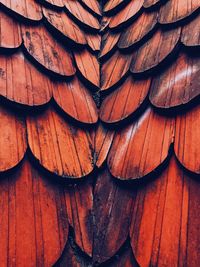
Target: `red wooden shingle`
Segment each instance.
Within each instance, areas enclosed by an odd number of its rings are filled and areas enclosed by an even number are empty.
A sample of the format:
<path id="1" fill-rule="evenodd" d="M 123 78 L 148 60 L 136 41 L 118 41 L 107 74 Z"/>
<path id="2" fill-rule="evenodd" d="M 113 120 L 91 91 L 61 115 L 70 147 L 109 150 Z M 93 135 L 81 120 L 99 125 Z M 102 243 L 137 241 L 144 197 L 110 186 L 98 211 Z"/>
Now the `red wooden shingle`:
<path id="1" fill-rule="evenodd" d="M 53 6 L 60 7 L 64 7 L 64 0 L 40 0 L 40 1 L 45 3 L 45 2 L 52 5 Z"/>
<path id="2" fill-rule="evenodd" d="M 125 2 L 126 3 L 127 3 L 131 0 L 110 0 L 106 2 L 104 6 L 104 12 L 109 12 L 114 10 L 119 7 L 119 6 Z"/>
<path id="3" fill-rule="evenodd" d="M 181 40 L 184 45 L 189 46 L 200 46 L 200 15 L 193 20 L 189 23 L 184 26 L 182 32 Z"/>
<path id="4" fill-rule="evenodd" d="M 98 0 L 81 0 L 82 3 L 86 5 L 89 9 L 98 15 L 102 16 L 100 15 L 102 14 L 100 4 Z"/>
<path id="5" fill-rule="evenodd" d="M 106 55 L 112 51 L 112 50 L 116 45 L 120 37 L 120 34 L 116 33 L 112 34 L 114 33 L 108 31 L 104 36 L 103 34 L 102 40 L 102 44 L 100 54 L 100 58 L 102 58 Z"/>

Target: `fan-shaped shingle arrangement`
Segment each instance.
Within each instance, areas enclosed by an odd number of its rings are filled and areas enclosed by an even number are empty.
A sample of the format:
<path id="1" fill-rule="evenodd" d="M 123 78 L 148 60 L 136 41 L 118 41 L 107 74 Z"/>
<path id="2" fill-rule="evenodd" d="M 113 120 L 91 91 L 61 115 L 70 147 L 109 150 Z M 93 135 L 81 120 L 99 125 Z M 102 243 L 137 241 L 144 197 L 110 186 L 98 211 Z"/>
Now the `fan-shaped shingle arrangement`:
<path id="1" fill-rule="evenodd" d="M 72 267 L 93 266 L 120 267 L 179 266 L 198 267 L 200 260 L 200 233 L 199 229 L 200 185 L 200 135 L 200 106 L 199 102 L 200 86 L 200 0 L 110 0 L 106 1 L 88 0 L 0 0 L 0 201 L 1 205 L 0 220 L 0 267 L 15 266 L 49 267 L 54 266 Z"/>

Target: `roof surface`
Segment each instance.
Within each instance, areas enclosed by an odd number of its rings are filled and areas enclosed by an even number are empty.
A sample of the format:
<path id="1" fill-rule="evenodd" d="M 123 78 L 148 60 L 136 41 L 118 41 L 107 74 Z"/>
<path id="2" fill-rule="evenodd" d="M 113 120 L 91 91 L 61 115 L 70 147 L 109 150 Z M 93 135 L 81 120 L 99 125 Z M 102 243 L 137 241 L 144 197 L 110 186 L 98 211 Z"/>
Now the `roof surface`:
<path id="1" fill-rule="evenodd" d="M 45 267 L 55 266 L 66 267 L 96 266 L 117 267 L 181 266 L 198 267 L 200 260 L 200 213 L 200 107 L 199 103 L 200 85 L 200 0 L 110 0 L 101 2 L 96 0 L 0 0 L 0 173 L 1 177 L 0 182 L 0 267 L 8 266 Z"/>

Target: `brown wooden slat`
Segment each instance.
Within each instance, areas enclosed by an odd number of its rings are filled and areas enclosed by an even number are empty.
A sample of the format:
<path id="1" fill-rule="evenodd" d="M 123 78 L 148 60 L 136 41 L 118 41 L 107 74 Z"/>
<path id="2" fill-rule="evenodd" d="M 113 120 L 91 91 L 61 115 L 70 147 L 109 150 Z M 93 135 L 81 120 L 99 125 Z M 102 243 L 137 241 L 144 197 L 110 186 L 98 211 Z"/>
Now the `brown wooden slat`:
<path id="1" fill-rule="evenodd" d="M 187 46 L 200 46 L 200 15 L 199 15 L 189 23 L 183 27 L 181 39 L 182 43 Z"/>
<path id="2" fill-rule="evenodd" d="M 178 166 L 174 158 L 173 158 L 170 163 L 169 167 L 158 178 L 139 189 L 134 208 L 131 228 L 130 230 L 131 242 L 134 254 L 140 266 L 188 266 L 197 267 L 200 259 L 199 248 L 200 237 L 199 230 L 199 216 L 198 207 L 200 203 L 199 195 L 200 187 L 199 181 L 194 180 L 193 177 L 187 176 L 184 173 Z"/>
<path id="3" fill-rule="evenodd" d="M 94 85 L 97 87 L 99 87 L 100 75 L 100 68 L 99 63 L 95 55 L 91 54 L 87 49 L 82 50 L 84 51 L 76 52 L 74 53 L 77 67 L 83 76 L 83 77 L 89 81 Z"/>
<path id="4" fill-rule="evenodd" d="M 200 94 L 200 90 L 199 86 L 200 82 L 200 57 L 190 57 L 182 53 L 178 58 L 168 69 L 163 71 L 161 75 L 160 75 L 154 79 L 151 88 L 150 99 L 153 105 L 162 108 L 166 108 L 178 106 L 187 103 L 191 100 L 196 97 Z"/>
<path id="5" fill-rule="evenodd" d="M 43 13 L 49 23 L 56 29 L 66 37 L 78 44 L 86 44 L 86 39 L 83 32 L 81 30 L 68 16 L 64 11 L 59 13 L 55 11 L 49 9 L 43 8 Z"/>
<path id="6" fill-rule="evenodd" d="M 90 173 L 93 169 L 93 160 L 92 153 L 90 145 L 90 139 L 88 134 L 85 129 L 85 131 L 69 124 L 51 108 L 50 108 L 39 115 L 35 116 L 28 116 L 27 120 L 28 138 L 29 145 L 32 152 L 35 157 L 43 167 L 51 172 L 56 174 L 64 178 L 80 178 Z"/>
<path id="7" fill-rule="evenodd" d="M 38 71 L 29 61 L 25 59 L 23 54 L 20 52 L 13 55 L 9 56 L 0 55 L 0 66 L 1 70 L 0 83 L 0 95 L 1 95 L 10 100 L 19 104 L 30 106 L 37 106 L 42 105 L 50 101 L 52 94 L 52 84 L 50 80 L 43 74 Z M 17 74 L 20 73 L 20 75 Z"/>
<path id="8" fill-rule="evenodd" d="M 122 86 L 121 86 L 111 94 L 107 97 L 106 97 L 101 106 L 99 115 L 101 120 L 105 122 L 110 123 L 118 122 L 126 118 L 136 111 L 140 106 L 143 102 L 144 100 L 147 96 L 149 89 L 151 80 L 150 79 L 146 80 L 135 80 L 130 76 L 129 76 Z"/>
<path id="9" fill-rule="evenodd" d="M 102 44 L 100 53 L 100 57 L 103 57 L 112 51 L 112 50 L 116 45 L 120 37 L 120 34 L 118 33 L 114 33 L 113 35 L 113 33 L 108 31 L 107 33 L 103 35 L 102 40 Z"/>
<path id="10" fill-rule="evenodd" d="M 101 263 L 109 259 L 117 252 L 127 239 L 129 226 L 131 217 L 130 215 L 134 197 L 134 193 L 125 189 L 117 184 L 113 180 L 107 169 L 100 173 L 95 187 L 94 194 L 94 218 L 95 222 L 94 237 L 94 242 L 93 261 Z"/>
<path id="11" fill-rule="evenodd" d="M 157 21 L 157 12 L 153 11 L 155 12 L 143 12 L 136 21 L 133 22 L 128 28 L 121 36 L 118 45 L 118 47 L 124 49 L 122 48 L 127 48 L 137 43 L 143 39 L 147 34 L 153 30 L 156 25 Z"/>
<path id="12" fill-rule="evenodd" d="M 65 195 L 67 210 L 69 218 L 69 222 L 71 226 L 72 226 L 74 230 L 75 240 L 76 243 L 79 247 L 83 251 L 92 257 L 93 241 L 93 216 L 92 212 L 93 206 L 93 197 L 92 186 L 88 180 L 83 184 L 76 184 L 69 187 L 65 187 Z"/>
<path id="13" fill-rule="evenodd" d="M 11 49 L 13 48 L 17 48 L 21 45 L 22 41 L 22 39 L 20 31 L 20 27 L 17 21 L 6 15 L 4 12 L 0 11 L 0 27 L 1 31 L 0 38 L 0 47 L 3 48 L 7 48 Z"/>
<path id="14" fill-rule="evenodd" d="M 96 166 L 101 167 L 101 166 L 104 162 L 106 159 L 110 148 L 113 140 L 114 135 L 114 131 L 110 130 L 109 130 L 100 123 L 99 124 L 95 134 L 95 146 L 96 162 Z"/>
<path id="15" fill-rule="evenodd" d="M 176 127 L 175 140 L 174 149 L 177 157 L 183 166 L 191 171 L 192 171 L 199 174 L 200 172 L 200 161 L 198 156 L 200 152 L 199 126 L 200 124 L 200 109 L 199 104 L 198 106 L 192 109 L 188 110 L 186 114 L 181 115 L 177 117 L 176 122 Z"/>
<path id="16" fill-rule="evenodd" d="M 98 30 L 100 29 L 100 25 L 98 19 L 95 17 L 89 12 L 76 0 L 66 0 L 65 3 L 65 5 L 67 9 L 71 14 L 72 15 L 79 21 L 83 24 L 90 28 Z"/>
<path id="17" fill-rule="evenodd" d="M 50 71 L 63 76 L 71 76 L 75 74 L 75 69 L 73 65 L 72 58 L 70 52 L 63 47 L 57 42 L 43 26 L 32 27 L 24 26 L 22 29 L 23 35 L 24 45 L 29 54 L 39 63 L 45 68 Z"/>
<path id="18" fill-rule="evenodd" d="M 163 24 L 173 23 L 181 20 L 184 19 L 189 16 L 196 10 L 200 7 L 200 5 L 199 0 L 170 0 L 172 1 L 167 1 L 167 3 L 161 7 L 159 17 L 159 21 L 162 25 Z"/>
<path id="19" fill-rule="evenodd" d="M 17 14 L 21 16 L 26 19 L 34 21 L 38 21 L 42 19 L 42 13 L 40 5 L 35 1 L 29 0 L 17 0 L 13 1 L 7 0 L 1 0 L 1 3 L 9 9 L 13 11 Z"/>
<path id="20" fill-rule="evenodd" d="M 113 16 L 109 24 L 109 27 L 112 28 L 116 28 L 122 25 L 126 22 L 133 18 L 140 10 L 143 4 L 143 0 L 133 0 L 135 1 L 130 1 L 130 3 L 117 14 L 118 15 Z"/>
<path id="21" fill-rule="evenodd" d="M 0 153 L 0 172 L 3 172 L 8 170 L 16 166 L 23 158 L 26 151 L 27 146 L 26 137 L 26 131 L 24 119 L 19 115 L 15 115 L 15 114 L 5 109 L 1 106 L 0 109 L 0 148 L 1 146 Z"/>
<path id="22" fill-rule="evenodd" d="M 68 237 L 68 224 L 65 206 L 62 206 L 62 194 L 59 185 L 52 184 L 42 176 L 31 165 L 27 158 L 14 174 L 10 174 L 6 177 L 1 177 L 0 182 L 0 196 L 1 200 L 0 229 L 1 240 L 0 242 L 1 266 L 42 266 L 47 267 L 51 266 L 57 261 L 61 254 Z"/>
<path id="23" fill-rule="evenodd" d="M 97 108 L 93 99 L 89 92 L 85 87 L 78 79 L 76 76 L 71 82 L 63 83 L 59 83 L 55 84 L 54 88 L 53 93 L 54 98 L 60 107 L 69 115 L 77 120 L 81 122 L 88 123 L 93 124 L 91 123 L 96 123 L 98 119 L 98 113 Z"/>
<path id="24" fill-rule="evenodd" d="M 131 72 L 136 73 L 141 73 L 151 69 L 155 67 L 162 62 L 172 53 L 176 46 L 179 40 L 181 29 L 179 28 L 178 28 L 170 30 L 164 31 L 159 30 L 154 34 L 152 38 L 147 41 L 143 46 L 138 49 L 137 55 L 132 62 L 131 67 Z"/>
<path id="25" fill-rule="evenodd" d="M 98 0 L 81 0 L 81 2 L 85 4 L 90 10 L 97 14 L 101 16 L 101 12 L 102 14 L 100 4 Z"/>
<path id="26" fill-rule="evenodd" d="M 174 123 L 173 119 L 163 117 L 157 114 L 149 107 L 144 114 L 136 121 L 120 131 L 117 131 L 108 156 L 108 165 L 111 172 L 113 176 L 122 180 L 134 179 L 141 178 L 155 170 L 160 165 L 164 162 L 168 155 L 169 147 L 173 140 Z"/>
<path id="27" fill-rule="evenodd" d="M 118 83 L 125 75 L 128 72 L 132 58 L 132 55 L 122 54 L 118 51 L 107 61 L 102 65 L 101 72 L 101 90 L 103 91 L 108 89 Z"/>

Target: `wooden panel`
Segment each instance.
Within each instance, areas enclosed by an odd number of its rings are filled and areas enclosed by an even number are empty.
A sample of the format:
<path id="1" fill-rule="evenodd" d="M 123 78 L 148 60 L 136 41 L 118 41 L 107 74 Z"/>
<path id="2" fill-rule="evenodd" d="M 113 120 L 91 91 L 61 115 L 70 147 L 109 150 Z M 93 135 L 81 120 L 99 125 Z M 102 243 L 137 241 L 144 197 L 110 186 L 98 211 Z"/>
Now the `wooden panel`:
<path id="1" fill-rule="evenodd" d="M 0 47 L 3 48 L 8 48 L 12 49 L 13 48 L 17 48 L 21 45 L 22 41 L 22 38 L 20 32 L 20 27 L 18 23 L 10 17 L 5 14 L 4 12 L 0 11 L 0 26 L 1 30 L 0 39 Z"/>
<path id="2" fill-rule="evenodd" d="M 199 250 L 199 212 L 198 212 L 200 184 L 191 177 L 187 177 L 178 167 L 174 158 L 171 161 L 169 166 L 159 178 L 146 185 L 139 189 L 134 208 L 131 228 L 130 232 L 131 238 L 131 242 L 134 254 L 140 266 L 148 267 L 149 266 L 188 266 L 197 267 L 200 259 Z"/>
<path id="3" fill-rule="evenodd" d="M 45 2 L 57 7 L 63 7 L 64 5 L 64 0 L 40 0 L 41 2 Z"/>
<path id="4" fill-rule="evenodd" d="M 157 22 L 157 12 L 143 12 L 141 16 L 129 26 L 125 32 L 121 35 L 118 45 L 119 48 L 127 48 L 137 43 L 143 39 L 147 34 L 153 30 Z"/>
<path id="5" fill-rule="evenodd" d="M 89 12 L 84 8 L 82 6 L 77 0 L 66 0 L 65 3 L 65 5 L 67 9 L 71 14 L 72 15 L 79 21 L 83 24 L 93 29 L 99 30 L 100 26 L 98 19 L 95 17 Z"/>
<path id="6" fill-rule="evenodd" d="M 101 36 L 98 34 L 93 34 L 85 33 L 85 37 L 90 48 L 94 51 L 100 51 L 101 45 Z"/>
<path id="7" fill-rule="evenodd" d="M 52 94 L 52 84 L 50 80 L 43 74 L 38 71 L 33 65 L 26 60 L 21 52 L 10 56 L 6 56 L 0 55 L 0 66 L 2 74 L 0 77 L 0 94 L 6 98 L 10 100 L 19 104 L 31 106 L 35 106 L 42 105 L 50 101 Z M 21 75 L 17 75 L 18 72 Z"/>
<path id="8" fill-rule="evenodd" d="M 119 39 L 120 35 L 118 32 L 118 34 L 116 33 L 113 34 L 112 32 L 107 32 L 107 33 L 103 35 L 102 40 L 102 44 L 100 53 L 100 57 L 103 57 L 112 51 L 112 50 L 116 45 Z"/>
<path id="9" fill-rule="evenodd" d="M 92 257 L 93 239 L 93 216 L 92 212 L 93 206 L 93 190 L 92 186 L 88 180 L 84 182 L 86 183 L 72 185 L 69 187 L 65 187 L 65 195 L 67 210 L 69 218 L 69 224 L 73 227 L 75 236 L 75 241 L 79 248 L 86 253 Z"/>
<path id="10" fill-rule="evenodd" d="M 117 51 L 109 60 L 104 63 L 101 69 L 101 91 L 106 90 L 115 85 L 123 78 L 128 71 L 129 69 L 132 58 L 132 56 L 131 55 L 123 54 Z"/>
<path id="11" fill-rule="evenodd" d="M 101 16 L 102 14 L 100 4 L 98 0 L 81 0 L 81 2 L 87 6 L 90 10 L 97 14 Z"/>
<path id="12" fill-rule="evenodd" d="M 143 102 L 147 95 L 149 90 L 151 80 L 150 79 L 146 80 L 134 80 L 130 75 L 127 80 L 124 82 L 122 86 L 121 86 L 106 98 L 103 102 L 100 109 L 100 113 L 99 115 L 101 120 L 108 123 L 112 123 L 120 121 L 126 118 L 136 111 L 140 106 Z"/>
<path id="13" fill-rule="evenodd" d="M 104 7 L 104 11 L 105 13 L 108 12 L 115 10 L 122 4 L 125 2 L 127 3 L 130 1 L 128 0 L 109 0 L 105 3 Z"/>
<path id="14" fill-rule="evenodd" d="M 176 128 L 175 141 L 174 148 L 176 155 L 183 166 L 192 171 L 199 174 L 200 172 L 200 159 L 198 156 L 200 152 L 200 140 L 199 136 L 200 114 L 200 107 L 198 106 L 190 110 L 185 114 L 178 116 L 176 120 Z"/>
<path id="15" fill-rule="evenodd" d="M 154 79 L 151 88 L 150 99 L 154 106 L 163 108 L 167 108 L 181 105 L 187 103 L 192 99 L 196 97 L 200 94 L 200 90 L 199 86 L 200 82 L 200 57 L 190 57 L 185 54 L 180 54 L 177 60 L 166 70 L 160 75 Z"/>
<path id="16" fill-rule="evenodd" d="M 160 116 L 154 112 L 149 108 L 137 121 L 128 126 L 122 130 L 117 132 L 114 139 L 113 143 L 108 156 L 108 165 L 111 172 L 114 177 L 124 180 L 141 178 L 155 170 L 160 164 L 162 164 L 167 157 L 169 148 L 173 140 L 174 121 L 172 119 Z"/>
<path id="17" fill-rule="evenodd" d="M 109 25 L 110 28 L 114 28 L 118 27 L 122 25 L 126 22 L 131 19 L 138 13 L 141 8 L 143 4 L 143 0 L 136 0 L 132 1 L 129 1 L 131 2 L 116 15 L 114 16 L 113 17 L 110 22 Z"/>
<path id="18" fill-rule="evenodd" d="M 48 70 L 57 74 L 64 76 L 71 76 L 75 74 L 75 69 L 73 65 L 72 60 L 71 54 L 58 43 L 56 41 L 48 32 L 43 26 L 31 27 L 26 26 L 22 28 L 23 35 L 24 45 L 29 54 L 39 63 Z"/>
<path id="19" fill-rule="evenodd" d="M 115 183 L 114 178 L 109 174 L 108 170 L 105 170 L 99 174 L 99 175 L 94 192 L 94 219 L 96 223 L 95 225 L 94 238 L 94 243 L 93 260 L 100 263 L 105 261 L 112 257 L 120 248 L 124 243 L 127 239 L 129 226 L 131 217 L 130 214 L 133 202 L 134 196 L 132 192 L 127 190 Z"/>
<path id="20" fill-rule="evenodd" d="M 63 36 L 68 38 L 78 44 L 86 44 L 86 40 L 84 34 L 80 29 L 67 15 L 64 11 L 59 13 L 52 10 L 43 8 L 43 11 L 44 15 L 49 23 L 56 29 L 61 33 L 63 34 Z"/>
<path id="21" fill-rule="evenodd" d="M 27 146 L 26 139 L 26 131 L 24 119 L 18 115 L 20 114 L 16 115 L 15 114 L 9 111 L 8 111 L 2 107 L 0 107 L 0 148 L 1 146 L 0 153 L 0 172 L 3 172 L 8 170 L 16 166 L 23 158 L 26 151 Z"/>
<path id="22" fill-rule="evenodd" d="M 51 266 L 57 261 L 61 254 L 68 237 L 68 227 L 67 216 L 65 206 L 62 206 L 62 197 L 61 188 L 57 185 L 53 184 L 40 175 L 31 165 L 26 159 L 18 170 L 13 174 L 6 177 L 1 177 L 0 182 L 0 204 L 2 212 L 0 214 L 0 231 L 1 239 L 0 244 L 1 262 L 1 266 L 42 266 L 47 267 Z"/>
<path id="23" fill-rule="evenodd" d="M 131 71 L 134 73 L 139 73 L 144 72 L 151 69 L 155 67 L 163 61 L 172 53 L 176 46 L 179 40 L 181 29 L 177 28 L 178 29 L 174 29 L 166 31 L 157 30 L 157 31 L 149 41 L 144 44 L 141 48 L 139 48 L 136 58 L 132 62 L 131 67 Z"/>
<path id="24" fill-rule="evenodd" d="M 73 126 L 69 124 L 53 110 L 49 108 L 49 109 L 37 116 L 28 116 L 27 120 L 28 138 L 29 145 L 33 154 L 42 166 L 51 172 L 63 177 L 76 178 L 80 178 L 90 173 L 93 169 L 93 163 L 92 152 L 90 146 L 90 139 L 86 131 L 80 129 Z"/>
<path id="25" fill-rule="evenodd" d="M 162 2 L 164 0 L 144 0 L 144 2 L 143 6 L 146 8 L 152 7 L 153 6 L 157 4 L 158 3 Z"/>
<path id="26" fill-rule="evenodd" d="M 181 20 L 189 16 L 196 10 L 200 7 L 200 5 L 199 0 L 172 0 L 170 1 L 169 1 L 164 5 L 161 8 L 159 16 L 159 22 L 162 24 L 166 24 L 176 22 Z"/>
<path id="27" fill-rule="evenodd" d="M 96 162 L 96 166 L 100 167 L 104 162 L 106 159 L 110 148 L 113 140 L 114 135 L 114 131 L 110 130 L 109 130 L 100 123 L 98 126 L 98 127 L 95 134 L 95 146 Z"/>
<path id="28" fill-rule="evenodd" d="M 71 82 L 65 83 L 56 83 L 53 92 L 54 98 L 60 107 L 69 115 L 79 121 L 86 123 L 96 123 L 98 119 L 98 115 L 97 108 L 93 99 L 89 92 L 81 82 L 75 77 Z"/>
<path id="29" fill-rule="evenodd" d="M 100 75 L 100 66 L 98 61 L 95 55 L 93 55 L 86 49 L 85 49 L 82 51 L 74 53 L 77 66 L 83 77 L 89 81 L 94 85 L 97 87 L 99 87 Z"/>
<path id="30" fill-rule="evenodd" d="M 24 18 L 28 19 L 29 20 L 38 21 L 42 19 L 42 13 L 40 5 L 36 2 L 31 0 L 17 0 L 13 1 L 7 0 L 1 0 L 1 4 L 2 4 L 16 13 Z"/>
<path id="31" fill-rule="evenodd" d="M 183 27 L 181 39 L 182 43 L 187 46 L 200 46 L 200 15 L 199 15 L 189 23 Z"/>

